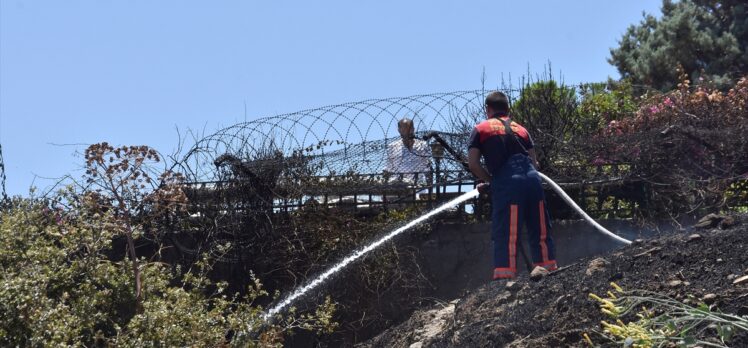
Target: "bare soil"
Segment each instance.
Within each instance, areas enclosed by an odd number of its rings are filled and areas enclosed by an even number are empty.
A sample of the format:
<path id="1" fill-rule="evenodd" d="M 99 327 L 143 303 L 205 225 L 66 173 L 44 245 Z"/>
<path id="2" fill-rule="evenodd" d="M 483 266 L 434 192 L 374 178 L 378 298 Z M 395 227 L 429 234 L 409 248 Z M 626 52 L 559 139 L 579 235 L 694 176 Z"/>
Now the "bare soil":
<path id="1" fill-rule="evenodd" d="M 390 328 L 359 347 L 580 347 L 587 346 L 581 334 L 588 333 L 597 344 L 607 345 L 597 333 L 601 331 L 600 321 L 605 319 L 596 302 L 588 298 L 589 293 L 604 294 L 611 289 L 610 282 L 614 281 L 625 289 L 653 291 L 693 305 L 708 294 L 716 295 L 713 306 L 722 312 L 748 316 L 748 281 L 734 285 L 734 280 L 748 274 L 748 215 L 740 215 L 705 223 L 682 232 L 635 243 L 598 258 L 588 258 L 562 268 L 537 282 L 530 280 L 525 274 L 508 287 L 502 282 L 487 284 L 464 297 L 450 303 L 420 310 L 400 325 Z M 727 343 L 732 347 L 748 347 L 748 334 L 740 333 Z"/>

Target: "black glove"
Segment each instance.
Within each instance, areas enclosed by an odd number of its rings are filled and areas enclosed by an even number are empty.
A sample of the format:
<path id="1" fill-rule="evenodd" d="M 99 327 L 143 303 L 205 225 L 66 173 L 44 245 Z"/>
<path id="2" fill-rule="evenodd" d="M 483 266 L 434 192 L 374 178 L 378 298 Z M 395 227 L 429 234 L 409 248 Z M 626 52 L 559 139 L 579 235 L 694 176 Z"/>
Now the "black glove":
<path id="1" fill-rule="evenodd" d="M 490 184 L 485 182 L 480 182 L 476 187 L 481 195 L 489 192 L 490 190 Z"/>

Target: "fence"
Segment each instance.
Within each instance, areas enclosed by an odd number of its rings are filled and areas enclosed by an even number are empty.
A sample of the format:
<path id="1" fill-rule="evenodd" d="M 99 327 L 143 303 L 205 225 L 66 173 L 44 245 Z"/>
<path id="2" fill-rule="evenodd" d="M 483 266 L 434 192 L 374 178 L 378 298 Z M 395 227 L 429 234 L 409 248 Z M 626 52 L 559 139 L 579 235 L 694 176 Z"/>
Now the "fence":
<path id="1" fill-rule="evenodd" d="M 203 209 L 231 210 L 248 214 L 262 210 L 270 215 L 286 214 L 301 209 L 335 209 L 355 212 L 360 215 L 375 215 L 391 209 L 416 208 L 431 208 L 473 189 L 477 184 L 473 176 L 464 170 L 445 170 L 420 173 L 337 175 L 311 177 L 296 181 L 283 183 L 274 187 L 271 194 L 262 196 L 256 182 L 239 180 L 228 182 L 215 181 L 190 183 L 186 191 L 192 202 L 201 202 Z M 646 183 L 602 174 L 594 180 L 560 184 L 584 210 L 594 216 L 624 218 L 631 218 L 638 209 L 646 208 Z M 464 221 L 472 218 L 479 221 L 490 219 L 489 205 L 490 199 L 486 196 L 467 201 L 447 214 L 442 218 Z M 554 218 L 576 218 L 576 213 L 568 207 L 556 193 L 546 187 L 548 205 Z M 604 166 L 594 166 L 589 171 L 605 172 Z M 619 166 L 606 166 L 608 171 Z"/>

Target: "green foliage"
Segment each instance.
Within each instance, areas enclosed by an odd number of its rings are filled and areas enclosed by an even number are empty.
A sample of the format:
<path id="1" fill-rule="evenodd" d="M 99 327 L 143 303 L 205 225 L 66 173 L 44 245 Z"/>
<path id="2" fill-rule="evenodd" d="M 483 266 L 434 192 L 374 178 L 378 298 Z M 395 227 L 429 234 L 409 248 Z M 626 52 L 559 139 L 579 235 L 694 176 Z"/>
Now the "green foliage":
<path id="1" fill-rule="evenodd" d="M 612 121 L 619 120 L 631 115 L 637 110 L 638 106 L 634 97 L 632 87 L 628 81 L 620 82 L 610 81 L 606 83 L 593 83 L 583 84 L 579 86 L 579 93 L 582 99 L 578 109 L 580 116 L 579 121 L 583 124 L 579 127 L 585 130 L 587 135 L 604 127 Z"/>
<path id="2" fill-rule="evenodd" d="M 663 0 L 662 17 L 658 19 L 651 15 L 646 15 L 639 24 L 630 26 L 619 42 L 619 47 L 611 50 L 610 63 L 616 66 L 623 77 L 636 84 L 644 84 L 664 91 L 674 88 L 678 82 L 679 75 L 675 68 L 681 66 L 694 82 L 702 77 L 715 83 L 720 87 L 725 87 L 733 80 L 748 72 L 748 53 L 745 48 L 748 43 L 748 12 L 743 1 L 735 0 L 683 0 L 676 2 L 669 0 Z"/>
<path id="3" fill-rule="evenodd" d="M 748 213 L 748 180 L 739 180 L 734 182 L 725 190 L 723 198 L 726 206 L 730 210 L 740 213 Z"/>
<path id="4" fill-rule="evenodd" d="M 51 201 L 65 202 L 67 206 L 31 199 L 16 199 L 0 212 L 0 293 L 0 346 L 224 346 L 233 343 L 230 339 L 244 333 L 241 345 L 281 345 L 284 334 L 295 328 L 327 332 L 336 326 L 330 320 L 334 306 L 329 301 L 312 315 L 280 317 L 275 323 L 267 323 L 262 320 L 263 308 L 252 304 L 255 300 L 266 295 L 257 279 L 247 290 L 247 295 L 241 298 L 225 292 L 226 284 L 211 282 L 206 275 L 211 266 L 210 260 L 203 258 L 188 270 L 139 257 L 139 269 L 142 282 L 142 305 L 137 311 L 132 263 L 128 258 L 117 262 L 111 258 L 113 241 L 120 237 L 120 218 L 99 210 L 90 200 L 90 196 L 79 196 L 68 190 Z"/>
<path id="5" fill-rule="evenodd" d="M 614 283 L 610 283 L 617 293 L 609 292 L 604 299 L 592 293 L 588 296 L 599 304 L 601 312 L 607 315 L 614 322 L 602 321 L 603 331 L 602 336 L 607 340 L 621 344 L 626 347 L 641 348 L 669 346 L 676 345 L 680 347 L 705 346 L 726 347 L 732 337 L 739 331 L 748 332 L 748 320 L 740 316 L 723 313 L 711 306 L 701 303 L 694 307 L 655 293 L 643 291 L 625 291 Z M 638 319 L 634 321 L 625 320 L 629 314 L 634 314 Z M 716 344 L 707 338 L 716 338 L 720 344 Z M 588 343 L 593 345 L 588 336 L 584 336 Z"/>
<path id="6" fill-rule="evenodd" d="M 119 264 L 96 259 L 102 249 L 107 248 L 113 235 L 102 226 L 107 217 L 99 217 L 99 223 L 90 224 L 78 223 L 83 216 L 61 216 L 59 211 L 51 211 L 39 202 L 27 201 L 17 201 L 0 217 L 0 266 L 4 275 L 0 289 L 0 318 L 2 331 L 0 345 L 57 345 L 81 343 L 90 345 L 97 342 L 97 337 L 115 333 L 114 326 L 126 323 L 117 319 L 128 310 L 122 304 L 134 298 L 129 288 L 130 274 Z"/>
<path id="7" fill-rule="evenodd" d="M 537 145 L 538 158 L 541 168 L 547 168 L 551 166 L 561 158 L 565 143 L 573 136 L 577 135 L 577 128 L 580 124 L 577 110 L 578 100 L 575 88 L 559 84 L 554 80 L 551 74 L 538 81 L 528 81 L 524 83 L 518 99 L 512 106 L 512 114 L 515 119 L 526 127 L 533 137 Z"/>

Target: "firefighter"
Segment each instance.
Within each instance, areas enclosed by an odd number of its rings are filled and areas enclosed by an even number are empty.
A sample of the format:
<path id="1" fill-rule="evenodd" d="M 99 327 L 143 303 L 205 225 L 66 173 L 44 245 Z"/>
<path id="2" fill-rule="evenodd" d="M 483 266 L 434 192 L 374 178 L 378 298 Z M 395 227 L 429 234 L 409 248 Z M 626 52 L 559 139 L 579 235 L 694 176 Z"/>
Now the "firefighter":
<path id="1" fill-rule="evenodd" d="M 492 201 L 492 222 L 491 229 L 494 251 L 494 280 L 515 278 L 517 271 L 517 259 L 518 237 L 520 226 L 525 223 L 529 245 L 534 267 L 541 266 L 550 271 L 557 269 L 554 245 L 550 232 L 550 220 L 545 205 L 545 200 L 540 178 L 536 170 L 538 165 L 533 142 L 527 130 L 519 124 L 511 120 L 508 97 L 500 92 L 492 92 L 486 97 L 485 104 L 486 119 L 473 128 L 469 143 L 468 162 L 471 171 L 482 183 L 477 186 L 481 192 L 490 192 Z M 481 164 L 481 155 L 485 162 L 485 169 Z"/>

